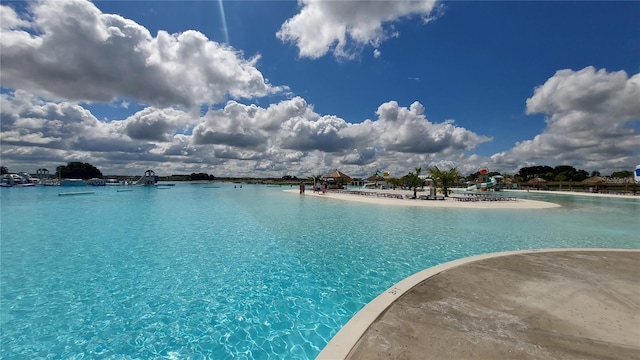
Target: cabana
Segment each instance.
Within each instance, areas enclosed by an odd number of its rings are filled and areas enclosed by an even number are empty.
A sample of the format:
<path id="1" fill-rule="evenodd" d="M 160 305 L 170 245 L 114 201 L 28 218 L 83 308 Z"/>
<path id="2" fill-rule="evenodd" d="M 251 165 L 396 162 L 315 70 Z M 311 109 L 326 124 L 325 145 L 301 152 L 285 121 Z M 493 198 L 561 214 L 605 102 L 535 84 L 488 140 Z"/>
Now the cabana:
<path id="1" fill-rule="evenodd" d="M 348 175 L 342 172 L 337 169 L 330 173 L 323 176 L 323 177 L 327 183 L 327 187 L 330 189 L 342 189 L 348 184 L 352 181 L 352 178 Z"/>

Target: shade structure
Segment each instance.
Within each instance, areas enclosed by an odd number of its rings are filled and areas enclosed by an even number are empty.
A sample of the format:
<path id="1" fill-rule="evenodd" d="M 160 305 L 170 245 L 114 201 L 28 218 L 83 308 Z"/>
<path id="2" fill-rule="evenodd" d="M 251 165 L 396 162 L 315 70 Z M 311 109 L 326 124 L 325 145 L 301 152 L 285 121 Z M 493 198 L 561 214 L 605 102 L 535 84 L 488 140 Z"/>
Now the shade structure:
<path id="1" fill-rule="evenodd" d="M 530 180 L 529 179 L 529 183 L 536 184 L 546 183 L 548 181 L 544 179 L 539 177 L 536 177 Z"/>
<path id="2" fill-rule="evenodd" d="M 328 179 L 332 179 L 337 182 L 349 182 L 351 181 L 351 177 L 337 169 L 332 172 L 328 174 L 324 175 L 324 178 L 328 180 Z"/>
<path id="3" fill-rule="evenodd" d="M 368 176 L 367 181 L 371 182 L 384 181 L 385 181 L 385 178 L 379 175 L 373 175 L 369 177 Z"/>
<path id="4" fill-rule="evenodd" d="M 537 188 L 538 188 L 541 186 L 547 186 L 545 185 L 548 181 L 542 178 L 538 177 L 535 177 L 531 179 L 526 183 L 529 186 L 533 186 Z"/>
<path id="5" fill-rule="evenodd" d="M 594 185 L 598 184 L 603 183 L 605 182 L 605 178 L 598 176 L 595 176 L 591 177 L 582 181 L 583 184 Z"/>

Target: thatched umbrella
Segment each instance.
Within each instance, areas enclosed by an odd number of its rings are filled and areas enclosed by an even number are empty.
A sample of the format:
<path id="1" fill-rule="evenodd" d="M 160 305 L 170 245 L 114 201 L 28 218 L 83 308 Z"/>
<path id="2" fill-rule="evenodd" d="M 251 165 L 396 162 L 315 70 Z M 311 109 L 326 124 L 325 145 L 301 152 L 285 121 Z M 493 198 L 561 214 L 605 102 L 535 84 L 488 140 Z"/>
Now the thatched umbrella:
<path id="1" fill-rule="evenodd" d="M 325 178 L 342 179 L 351 179 L 351 177 L 337 169 L 332 172 L 326 175 L 324 175 Z"/>
<path id="2" fill-rule="evenodd" d="M 596 185 L 604 182 L 605 180 L 605 178 L 598 176 L 593 176 L 582 181 L 583 184 L 592 185 Z"/>
<path id="3" fill-rule="evenodd" d="M 367 181 L 372 182 L 378 183 L 376 182 L 380 181 L 385 181 L 385 178 L 379 175 L 373 175 L 369 177 L 368 176 Z"/>
<path id="4" fill-rule="evenodd" d="M 324 175 L 325 180 L 330 181 L 332 181 L 337 184 L 347 184 L 351 182 L 353 178 L 337 169 L 332 172 L 328 174 Z"/>
<path id="5" fill-rule="evenodd" d="M 532 179 L 527 182 L 531 185 L 536 185 L 534 186 L 539 187 L 541 183 L 542 184 L 548 183 L 546 182 L 548 181 L 544 179 L 539 177 L 536 177 Z"/>
<path id="6" fill-rule="evenodd" d="M 598 186 L 599 184 L 603 184 L 605 182 L 605 178 L 598 176 L 594 176 L 592 177 L 591 177 L 582 181 L 582 183 L 590 186 L 594 186 L 595 187 L 594 192 L 598 192 Z"/>

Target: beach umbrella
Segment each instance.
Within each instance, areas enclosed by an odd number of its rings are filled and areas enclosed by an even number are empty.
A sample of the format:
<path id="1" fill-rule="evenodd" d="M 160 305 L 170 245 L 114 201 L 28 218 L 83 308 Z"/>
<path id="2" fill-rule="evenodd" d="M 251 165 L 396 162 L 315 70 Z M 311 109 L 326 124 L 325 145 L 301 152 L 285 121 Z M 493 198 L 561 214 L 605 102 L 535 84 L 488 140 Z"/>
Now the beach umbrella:
<path id="1" fill-rule="evenodd" d="M 385 178 L 379 175 L 374 175 L 367 178 L 367 181 L 371 182 L 384 181 L 385 179 Z"/>
<path id="2" fill-rule="evenodd" d="M 604 182 L 605 180 L 605 178 L 598 176 L 595 176 L 591 177 L 582 181 L 583 184 L 592 185 L 596 185 Z"/>
<path id="3" fill-rule="evenodd" d="M 342 179 L 351 179 L 351 177 L 337 169 L 332 172 L 324 176 L 325 178 Z"/>
<path id="4" fill-rule="evenodd" d="M 353 178 L 337 169 L 332 172 L 323 176 L 328 181 L 332 181 L 337 184 L 347 184 L 351 182 Z"/>
<path id="5" fill-rule="evenodd" d="M 545 183 L 548 181 L 544 179 L 539 177 L 536 177 L 532 179 L 528 182 L 531 183 L 536 184 Z"/>
<path id="6" fill-rule="evenodd" d="M 542 183 L 543 184 L 547 183 L 547 180 L 544 179 L 539 177 L 534 177 L 534 178 L 528 181 L 529 186 L 530 185 L 534 185 L 539 187 Z"/>
<path id="7" fill-rule="evenodd" d="M 603 183 L 605 182 L 605 178 L 598 176 L 593 176 L 581 182 L 584 184 L 592 186 L 595 186 L 595 192 L 598 192 L 598 185 Z"/>

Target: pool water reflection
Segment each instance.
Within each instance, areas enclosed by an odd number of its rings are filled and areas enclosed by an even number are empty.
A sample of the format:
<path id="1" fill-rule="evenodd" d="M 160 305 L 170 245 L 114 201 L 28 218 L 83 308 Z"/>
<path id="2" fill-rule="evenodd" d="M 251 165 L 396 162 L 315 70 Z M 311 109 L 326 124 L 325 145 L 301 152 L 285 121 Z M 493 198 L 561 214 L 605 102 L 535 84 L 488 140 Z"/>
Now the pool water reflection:
<path id="1" fill-rule="evenodd" d="M 328 341 L 361 307 L 398 281 L 422 269 L 454 259 L 483 253 L 524 249 L 582 247 L 638 248 L 640 200 L 523 194 L 518 195 L 562 204 L 562 208 L 541 210 L 445 209 L 387 207 L 284 193 L 281 188 L 247 185 L 240 189 L 226 183 L 215 189 L 202 184 L 180 183 L 168 190 L 134 187 L 132 192 L 118 192 L 112 188 L 95 188 L 95 194 L 59 198 L 60 188 L 49 187 L 1 189 L 1 213 L 0 242 L 2 357 L 7 358 L 53 357 L 58 358 L 192 358 L 313 359 Z"/>

